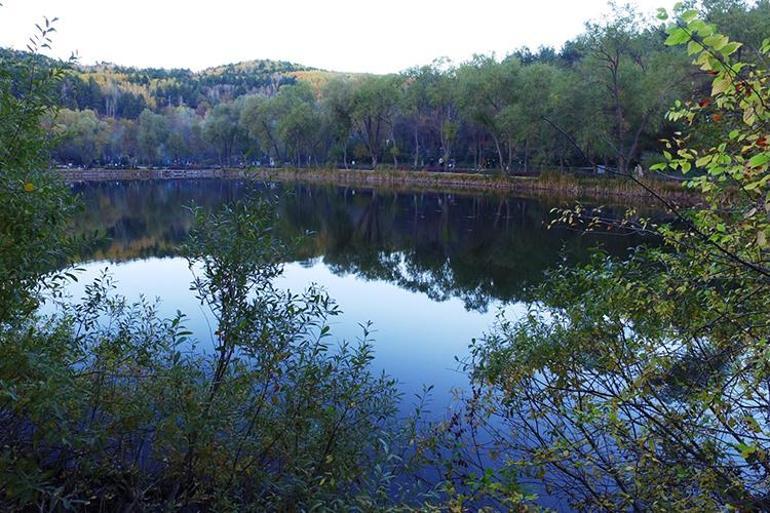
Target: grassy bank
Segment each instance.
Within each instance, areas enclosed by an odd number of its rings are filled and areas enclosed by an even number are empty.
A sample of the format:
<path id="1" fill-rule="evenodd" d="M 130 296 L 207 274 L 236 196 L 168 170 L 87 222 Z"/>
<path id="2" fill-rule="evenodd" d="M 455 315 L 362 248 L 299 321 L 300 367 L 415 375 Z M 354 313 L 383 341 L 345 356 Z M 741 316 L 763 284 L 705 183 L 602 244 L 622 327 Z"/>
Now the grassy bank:
<path id="1" fill-rule="evenodd" d="M 650 198 L 650 193 L 632 180 L 623 178 L 580 176 L 556 172 L 544 173 L 538 177 L 510 177 L 485 174 L 390 170 L 298 169 L 285 168 L 277 169 L 254 168 L 245 170 L 212 169 L 200 170 L 111 170 L 103 169 L 62 171 L 68 181 L 96 181 L 195 178 L 250 178 L 267 181 L 304 183 L 326 185 L 380 188 L 409 191 L 419 190 L 447 192 L 475 192 L 573 198 L 608 198 L 617 200 L 640 201 Z M 643 183 L 661 196 L 684 203 L 692 203 L 698 198 L 682 188 L 681 183 L 647 178 Z"/>
<path id="2" fill-rule="evenodd" d="M 642 199 L 650 196 L 649 192 L 631 180 L 623 178 L 579 176 L 555 172 L 545 173 L 538 177 L 510 177 L 485 174 L 411 171 L 405 170 L 369 171 L 334 169 L 257 169 L 249 172 L 262 179 L 273 181 L 294 181 L 308 183 L 378 187 L 409 190 L 420 189 L 447 191 L 495 192 L 537 194 L 573 197 L 622 197 Z M 669 198 L 693 199 L 692 194 L 684 190 L 680 182 L 646 179 L 643 183 L 658 194 Z"/>

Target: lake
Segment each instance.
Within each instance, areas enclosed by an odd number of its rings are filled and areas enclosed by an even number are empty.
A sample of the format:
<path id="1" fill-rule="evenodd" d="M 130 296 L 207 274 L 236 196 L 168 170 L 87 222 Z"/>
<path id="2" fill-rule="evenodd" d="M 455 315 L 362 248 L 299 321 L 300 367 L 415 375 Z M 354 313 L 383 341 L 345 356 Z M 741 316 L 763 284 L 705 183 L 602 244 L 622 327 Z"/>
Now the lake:
<path id="1" fill-rule="evenodd" d="M 173 316 L 178 309 L 187 315 L 186 325 L 195 336 L 199 351 L 212 351 L 212 325 L 190 291 L 191 272 L 178 250 L 191 228 L 190 204 L 211 208 L 252 195 L 269 194 L 277 197 L 279 235 L 291 238 L 306 234 L 286 263 L 279 285 L 297 292 L 314 283 L 322 286 L 344 311 L 331 322 L 335 339 L 355 340 L 362 334 L 361 324 L 372 321 L 376 352 L 375 366 L 396 378 L 404 395 L 403 406 L 407 411 L 424 386 L 432 385 L 431 414 L 441 418 L 451 402 L 453 390 L 462 390 L 468 382 L 457 362 L 467 356 L 469 343 L 488 331 L 501 311 L 510 319 L 522 315 L 533 298 L 526 289 L 542 280 L 545 272 L 563 262 L 574 264 L 587 258 L 590 248 L 600 245 L 609 253 L 620 255 L 638 243 L 638 239 L 610 235 L 588 236 L 562 227 L 548 229 L 552 209 L 562 203 L 506 196 L 416 192 L 410 193 L 342 187 L 260 184 L 246 180 L 214 179 L 169 180 L 84 183 L 71 186 L 87 205 L 79 221 L 80 231 L 99 231 L 108 236 L 80 266 L 85 270 L 69 291 L 78 298 L 85 284 L 107 267 L 118 283 L 118 292 L 133 301 L 140 297 L 159 298 L 161 315 Z"/>

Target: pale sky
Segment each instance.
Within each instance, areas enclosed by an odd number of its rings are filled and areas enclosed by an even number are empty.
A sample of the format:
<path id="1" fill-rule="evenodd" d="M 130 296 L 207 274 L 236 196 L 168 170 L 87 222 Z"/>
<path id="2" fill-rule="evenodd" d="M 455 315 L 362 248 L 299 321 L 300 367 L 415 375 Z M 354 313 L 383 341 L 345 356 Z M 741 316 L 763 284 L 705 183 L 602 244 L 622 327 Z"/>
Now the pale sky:
<path id="1" fill-rule="evenodd" d="M 477 53 L 495 53 L 499 58 L 524 45 L 535 48 L 541 45 L 559 47 L 567 40 L 582 32 L 584 21 L 597 18 L 608 11 L 607 0 L 179 0 L 3 0 L 0 10 L 0 45 L 23 49 L 37 22 L 44 16 L 59 18 L 52 54 L 61 58 L 77 52 L 83 65 L 103 61 L 142 67 L 182 67 L 197 70 L 216 65 L 254 59 L 286 60 L 314 67 L 338 71 L 379 73 L 396 72 L 415 65 L 426 64 L 443 55 L 459 63 Z M 652 13 L 659 7 L 670 7 L 672 0 L 635 0 L 642 12 Z"/>

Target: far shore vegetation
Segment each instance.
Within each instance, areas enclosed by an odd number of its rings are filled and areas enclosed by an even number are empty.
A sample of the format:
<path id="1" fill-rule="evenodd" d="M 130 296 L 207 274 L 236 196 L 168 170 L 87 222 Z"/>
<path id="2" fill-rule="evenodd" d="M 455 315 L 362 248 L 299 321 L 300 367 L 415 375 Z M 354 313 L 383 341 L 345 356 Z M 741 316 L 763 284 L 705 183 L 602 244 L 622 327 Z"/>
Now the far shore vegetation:
<path id="1" fill-rule="evenodd" d="M 115 63 L 90 66 L 68 63 L 69 72 L 56 88 L 58 115 L 45 123 L 57 140 L 51 151 L 54 161 L 63 165 L 94 167 L 286 167 L 393 168 L 440 171 L 497 171 L 509 174 L 536 174 L 541 171 L 590 172 L 598 167 L 623 174 L 661 162 L 659 140 L 672 137 L 682 125 L 663 116 L 676 99 L 702 98 L 710 86 L 710 76 L 690 66 L 686 48 L 666 46 L 666 23 L 619 4 L 610 6 L 606 18 L 587 24 L 584 32 L 560 48 L 519 49 L 506 56 L 480 55 L 466 62 L 454 63 L 443 60 L 390 75 L 355 75 L 308 69 L 298 64 L 270 61 L 245 62 L 200 71 L 128 68 Z M 729 37 L 742 41 L 741 58 L 755 60 L 770 22 L 770 8 L 765 1 L 709 0 L 702 3 L 699 13 L 704 22 L 716 24 Z M 0 58 L 10 66 L 29 55 L 2 49 Z M 57 62 L 36 55 L 35 64 L 42 69 L 59 66 Z"/>
<path id="2" fill-rule="evenodd" d="M 321 168 L 255 168 L 240 169 L 217 168 L 205 169 L 175 169 L 163 168 L 126 169 L 102 168 L 61 170 L 62 178 L 68 182 L 92 182 L 122 180 L 155 180 L 189 178 L 213 178 L 257 180 L 267 182 L 299 183 L 371 188 L 391 190 L 471 193 L 512 194 L 527 196 L 541 196 L 557 199 L 605 199 L 632 204 L 646 202 L 652 192 L 668 198 L 681 204 L 695 204 L 701 196 L 695 191 L 683 188 L 683 180 L 661 179 L 654 176 L 640 176 L 631 178 L 627 176 L 596 176 L 592 173 L 577 174 L 554 171 L 545 171 L 534 176 L 510 176 L 496 172 L 472 172 L 452 171 L 440 172 L 382 168 L 377 170 Z"/>

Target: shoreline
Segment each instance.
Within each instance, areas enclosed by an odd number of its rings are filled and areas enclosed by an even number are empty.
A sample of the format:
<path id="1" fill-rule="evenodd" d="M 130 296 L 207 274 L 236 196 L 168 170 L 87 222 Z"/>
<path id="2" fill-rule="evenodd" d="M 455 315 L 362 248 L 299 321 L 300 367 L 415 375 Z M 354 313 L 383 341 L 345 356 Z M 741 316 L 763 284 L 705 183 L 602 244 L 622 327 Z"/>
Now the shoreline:
<path id="1" fill-rule="evenodd" d="M 227 179 L 253 179 L 267 181 L 336 186 L 350 186 L 401 191 L 452 192 L 499 194 L 521 194 L 529 196 L 547 196 L 555 198 L 579 198 L 624 200 L 634 203 L 651 199 L 650 194 L 637 184 L 629 180 L 605 177 L 579 176 L 554 172 L 535 177 L 504 177 L 480 174 L 400 170 L 382 170 L 378 171 L 334 169 L 251 168 L 247 169 L 202 169 L 198 170 L 144 169 L 101 169 L 79 170 L 59 169 L 55 171 L 61 174 L 67 183 L 91 182 L 222 178 Z M 687 204 L 697 203 L 697 194 L 684 189 L 679 182 L 646 179 L 644 183 L 664 198 Z"/>

